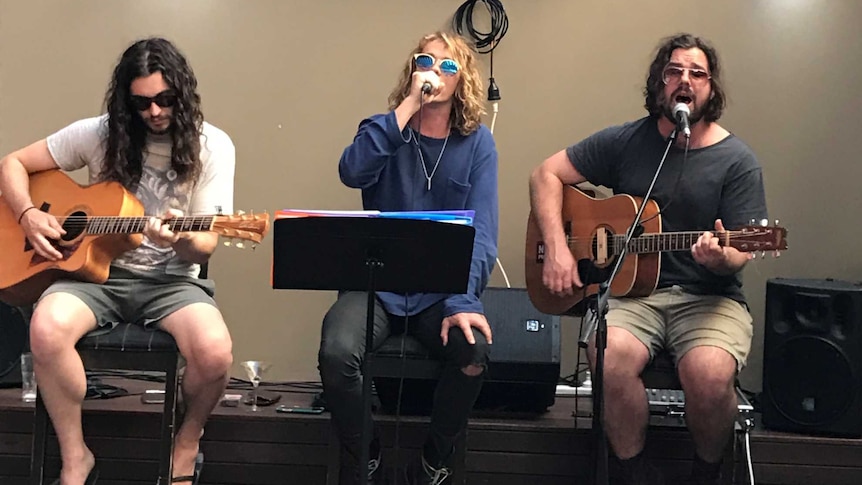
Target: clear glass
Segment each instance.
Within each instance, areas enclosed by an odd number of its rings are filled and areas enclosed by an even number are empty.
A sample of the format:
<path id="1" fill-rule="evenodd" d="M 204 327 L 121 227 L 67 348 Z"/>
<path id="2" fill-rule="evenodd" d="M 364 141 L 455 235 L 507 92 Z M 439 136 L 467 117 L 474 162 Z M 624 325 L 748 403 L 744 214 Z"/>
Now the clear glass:
<path id="1" fill-rule="evenodd" d="M 257 404 L 257 398 L 258 388 L 262 379 L 263 374 L 268 370 L 271 364 L 261 361 L 243 361 L 242 365 L 252 385 L 251 398 L 251 411 L 256 412 L 260 409 Z"/>
<path id="2" fill-rule="evenodd" d="M 28 352 L 21 355 L 22 388 L 22 401 L 27 402 L 33 402 L 36 400 L 37 390 L 37 386 L 33 364 L 32 354 Z"/>

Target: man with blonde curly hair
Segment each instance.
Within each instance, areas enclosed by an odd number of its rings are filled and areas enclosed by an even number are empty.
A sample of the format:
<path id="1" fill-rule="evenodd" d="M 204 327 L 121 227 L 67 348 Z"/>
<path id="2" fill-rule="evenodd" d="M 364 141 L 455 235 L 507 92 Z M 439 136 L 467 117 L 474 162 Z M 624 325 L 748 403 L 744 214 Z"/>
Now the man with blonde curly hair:
<path id="1" fill-rule="evenodd" d="M 422 38 L 407 60 L 400 80 L 389 98 L 389 112 L 372 116 L 361 121 L 352 144 L 345 149 L 339 163 L 340 178 L 345 185 L 360 189 L 365 210 L 397 211 L 432 210 L 474 210 L 475 236 L 467 294 L 412 294 L 408 296 L 377 292 L 373 345 L 378 346 L 391 334 L 406 330 L 446 364 L 434 396 L 430 430 L 415 477 L 418 483 L 440 485 L 452 474 L 447 466 L 457 436 L 466 428 L 468 416 L 479 394 L 492 338 L 479 297 L 487 284 L 496 259 L 498 226 L 497 153 L 491 133 L 481 122 L 484 92 L 473 49 L 460 37 L 438 31 Z M 373 484 L 380 464 L 380 445 L 375 431 L 367 464 L 359 463 L 363 419 L 361 367 L 365 344 L 367 298 L 364 292 L 343 292 L 324 318 L 319 356 L 319 367 L 326 397 L 342 443 L 341 484 L 357 484 L 367 467 L 368 481 Z"/>

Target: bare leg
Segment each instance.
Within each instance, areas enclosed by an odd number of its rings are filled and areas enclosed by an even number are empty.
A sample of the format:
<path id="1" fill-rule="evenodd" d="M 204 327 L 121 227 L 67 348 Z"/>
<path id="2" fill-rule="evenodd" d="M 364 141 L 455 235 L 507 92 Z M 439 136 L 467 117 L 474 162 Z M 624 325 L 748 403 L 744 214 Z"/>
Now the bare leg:
<path id="1" fill-rule="evenodd" d="M 232 343 L 228 330 L 218 309 L 206 303 L 195 303 L 178 310 L 162 320 L 160 327 L 175 337 L 181 353 L 186 358 L 186 368 L 183 376 L 182 387 L 183 395 L 186 405 L 186 411 L 183 422 L 176 435 L 173 459 L 173 476 L 181 476 L 192 475 L 200 441 L 206 421 L 221 398 L 229 378 L 229 373 L 232 363 Z"/>
<path id="2" fill-rule="evenodd" d="M 30 342 L 34 360 L 34 369 L 41 395 L 58 438 L 62 463 L 60 480 L 62 485 L 78 485 L 83 483 L 95 462 L 94 456 L 84 442 L 81 417 L 82 405 L 86 392 L 86 376 L 81 359 L 75 348 L 76 341 L 96 326 L 95 315 L 79 298 L 66 293 L 54 293 L 45 297 L 38 305 L 32 317 L 30 327 Z"/>
<path id="3" fill-rule="evenodd" d="M 645 444 L 646 430 L 648 423 L 648 403 L 646 399 L 645 388 L 640 376 L 641 372 L 649 361 L 649 351 L 636 337 L 626 330 L 616 327 L 608 327 L 603 374 L 604 382 L 604 425 L 609 444 L 617 457 L 623 460 L 630 458 L 641 452 Z M 594 374 L 596 356 L 595 339 L 590 342 L 590 364 Z"/>
<path id="4" fill-rule="evenodd" d="M 723 349 L 711 346 L 701 346 L 688 351 L 680 360 L 678 366 L 679 375 L 686 397 L 685 409 L 686 421 L 694 442 L 698 456 L 706 462 L 715 463 L 719 462 L 732 432 L 735 416 L 738 411 L 734 383 L 737 363 L 733 357 Z"/>

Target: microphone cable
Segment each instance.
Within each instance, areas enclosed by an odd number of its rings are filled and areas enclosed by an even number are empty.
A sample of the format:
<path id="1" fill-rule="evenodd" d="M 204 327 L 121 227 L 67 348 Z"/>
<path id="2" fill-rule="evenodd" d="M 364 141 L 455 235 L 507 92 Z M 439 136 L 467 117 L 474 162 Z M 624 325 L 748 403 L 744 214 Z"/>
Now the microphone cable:
<path id="1" fill-rule="evenodd" d="M 674 201 L 678 186 L 681 180 L 682 175 L 687 164 L 687 159 L 689 151 L 689 138 L 686 138 L 682 165 L 678 173 L 671 192 L 671 196 L 667 203 L 662 207 L 660 207 L 656 214 L 639 222 L 641 225 L 663 214 Z M 645 204 L 647 201 L 643 201 Z"/>

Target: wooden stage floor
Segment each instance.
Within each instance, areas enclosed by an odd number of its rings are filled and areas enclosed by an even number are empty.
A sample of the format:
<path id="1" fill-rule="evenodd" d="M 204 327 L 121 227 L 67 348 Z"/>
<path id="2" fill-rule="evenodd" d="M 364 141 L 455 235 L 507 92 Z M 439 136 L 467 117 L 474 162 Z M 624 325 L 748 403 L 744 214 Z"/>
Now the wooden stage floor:
<path id="1" fill-rule="evenodd" d="M 333 485 L 337 483 L 338 444 L 331 430 L 329 414 L 307 415 L 276 413 L 272 405 L 252 414 L 247 405 L 234 408 L 218 406 L 208 425 L 201 445 L 206 459 L 201 483 L 210 484 L 272 485 L 276 484 Z M 471 418 L 468 431 L 456 456 L 454 484 L 533 485 L 588 484 L 591 443 L 589 399 L 558 397 L 555 405 L 541 416 L 479 416 Z M 85 401 L 84 422 L 85 437 L 100 462 L 100 485 L 154 484 L 161 405 L 141 403 L 140 394 L 146 389 L 161 389 L 160 383 L 109 377 L 102 381 L 129 390 L 128 397 Z M 757 484 L 810 485 L 862 485 L 862 440 L 804 436 L 763 430 L 758 421 L 750 437 L 754 473 Z M 25 485 L 29 474 L 33 405 L 20 402 L 20 388 L 0 389 L 0 485 Z M 427 421 L 426 417 L 379 415 L 383 435 L 385 467 L 414 460 L 424 438 Z M 690 464 L 692 445 L 685 428 L 654 426 L 649 429 L 647 453 L 671 476 L 684 476 Z M 282 395 L 280 404 L 309 405 L 313 396 L 312 390 L 289 392 L 281 386 L 265 389 Z M 49 441 L 46 477 L 57 477 L 59 466 L 57 442 L 52 436 Z M 744 447 L 736 451 L 738 475 L 745 468 Z M 750 483 L 743 474 L 736 483 Z M 576 404 L 582 417 L 573 418 Z"/>

